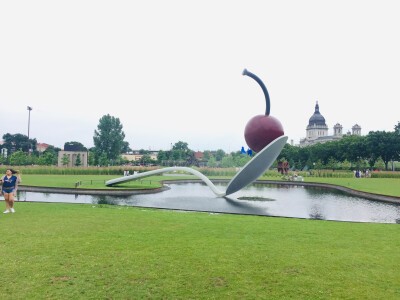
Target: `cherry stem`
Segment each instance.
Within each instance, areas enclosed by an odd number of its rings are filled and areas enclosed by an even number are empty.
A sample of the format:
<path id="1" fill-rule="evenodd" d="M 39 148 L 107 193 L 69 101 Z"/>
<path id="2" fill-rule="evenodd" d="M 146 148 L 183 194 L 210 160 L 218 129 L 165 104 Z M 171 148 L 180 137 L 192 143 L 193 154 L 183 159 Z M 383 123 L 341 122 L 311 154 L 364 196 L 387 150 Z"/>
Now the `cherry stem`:
<path id="1" fill-rule="evenodd" d="M 246 75 L 254 79 L 261 87 L 264 93 L 266 102 L 266 111 L 265 115 L 269 115 L 270 113 L 270 100 L 269 95 L 267 89 L 261 79 L 254 74 L 248 71 L 246 70 L 248 69 L 244 69 L 242 74 L 245 75 Z"/>

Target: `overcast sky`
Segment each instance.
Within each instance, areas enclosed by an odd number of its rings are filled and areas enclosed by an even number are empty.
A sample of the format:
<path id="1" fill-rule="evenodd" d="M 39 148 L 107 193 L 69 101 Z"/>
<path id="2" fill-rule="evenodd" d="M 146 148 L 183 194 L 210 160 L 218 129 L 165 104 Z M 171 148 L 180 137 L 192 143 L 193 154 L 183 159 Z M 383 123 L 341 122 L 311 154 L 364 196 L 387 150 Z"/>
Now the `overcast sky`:
<path id="1" fill-rule="evenodd" d="M 30 127 L 30 138 L 62 148 L 66 141 L 78 141 L 89 147 L 93 146 L 93 135 L 101 117 L 106 114 L 120 118 L 130 148 L 138 149 L 167 150 L 177 141 L 186 141 L 192 150 L 215 150 L 236 151 L 246 145 L 243 134 L 246 123 L 254 116 L 265 112 L 265 100 L 261 89 L 253 79 L 241 74 L 245 67 L 262 79 L 271 95 L 271 114 L 280 120 L 288 137 L 296 143 L 307 134 L 305 130 L 317 101 L 332 135 L 335 123 L 341 123 L 345 132 L 357 123 L 362 127 L 362 134 L 377 130 L 392 131 L 400 118 L 400 44 L 399 40 L 400 18 L 400 1 L 311 1 L 307 0 L 299 1 L 117 1 L 0 1 L 0 139 L 4 133 L 28 133 L 28 106 L 32 107 Z"/>

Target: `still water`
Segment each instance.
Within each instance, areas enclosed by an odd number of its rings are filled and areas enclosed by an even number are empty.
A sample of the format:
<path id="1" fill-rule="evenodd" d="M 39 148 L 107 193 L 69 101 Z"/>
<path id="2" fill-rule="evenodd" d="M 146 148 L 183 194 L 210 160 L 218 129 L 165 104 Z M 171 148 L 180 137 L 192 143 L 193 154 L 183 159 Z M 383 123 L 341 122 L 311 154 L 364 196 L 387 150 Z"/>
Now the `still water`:
<path id="1" fill-rule="evenodd" d="M 328 220 L 383 223 L 400 223 L 400 205 L 375 201 L 353 196 L 340 191 L 324 188 L 294 186 L 270 184 L 253 184 L 226 198 L 217 198 L 206 185 L 199 183 L 170 184 L 171 189 L 160 193 L 126 196 L 98 196 L 39 193 L 18 191 L 18 201 L 45 202 L 108 204 L 146 207 L 203 211 L 221 213 L 230 213 L 288 217 Z M 226 189 L 226 184 L 217 184 L 218 188 L 222 190 Z M 251 199 L 256 196 L 261 199 Z M 241 200 L 243 197 L 250 200 Z"/>

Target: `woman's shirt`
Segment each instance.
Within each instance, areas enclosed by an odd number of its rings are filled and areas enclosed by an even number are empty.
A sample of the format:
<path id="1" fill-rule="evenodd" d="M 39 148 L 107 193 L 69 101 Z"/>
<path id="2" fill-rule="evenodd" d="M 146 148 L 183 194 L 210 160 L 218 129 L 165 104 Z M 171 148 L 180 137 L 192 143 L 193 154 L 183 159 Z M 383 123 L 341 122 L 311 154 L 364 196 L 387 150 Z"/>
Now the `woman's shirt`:
<path id="1" fill-rule="evenodd" d="M 8 189 L 17 187 L 16 186 L 16 185 L 18 178 L 14 175 L 9 178 L 6 176 L 5 176 L 2 178 L 3 182 L 3 189 Z"/>

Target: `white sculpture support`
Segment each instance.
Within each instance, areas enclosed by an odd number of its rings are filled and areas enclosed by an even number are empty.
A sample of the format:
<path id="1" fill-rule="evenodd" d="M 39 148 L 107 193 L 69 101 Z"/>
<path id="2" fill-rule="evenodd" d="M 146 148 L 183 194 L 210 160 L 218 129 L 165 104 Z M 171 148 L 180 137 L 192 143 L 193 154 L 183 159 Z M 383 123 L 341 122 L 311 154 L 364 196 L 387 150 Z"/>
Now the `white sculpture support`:
<path id="1" fill-rule="evenodd" d="M 207 184 L 217 197 L 223 197 L 235 193 L 253 182 L 263 174 L 273 163 L 277 158 L 287 141 L 288 137 L 286 136 L 280 136 L 264 148 L 241 169 L 232 179 L 228 184 L 225 192 L 219 191 L 211 181 L 204 175 L 198 171 L 187 167 L 171 167 L 159 169 L 137 174 L 114 179 L 107 181 L 105 186 L 111 186 L 115 184 L 125 182 L 158 174 L 176 171 L 181 171 L 190 173 L 198 177 Z"/>
<path id="2" fill-rule="evenodd" d="M 198 177 L 209 186 L 212 191 L 218 196 L 216 197 L 224 197 L 226 192 L 222 192 L 218 190 L 215 186 L 206 176 L 194 169 L 186 167 L 167 167 L 169 168 L 164 168 L 136 174 L 115 179 L 110 180 L 106 182 L 106 186 L 111 186 L 118 183 L 125 182 L 133 180 L 138 180 L 136 179 L 147 177 L 158 174 L 172 172 L 177 171 L 181 171 L 185 172 L 190 173 Z"/>

